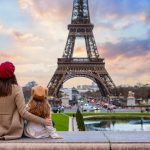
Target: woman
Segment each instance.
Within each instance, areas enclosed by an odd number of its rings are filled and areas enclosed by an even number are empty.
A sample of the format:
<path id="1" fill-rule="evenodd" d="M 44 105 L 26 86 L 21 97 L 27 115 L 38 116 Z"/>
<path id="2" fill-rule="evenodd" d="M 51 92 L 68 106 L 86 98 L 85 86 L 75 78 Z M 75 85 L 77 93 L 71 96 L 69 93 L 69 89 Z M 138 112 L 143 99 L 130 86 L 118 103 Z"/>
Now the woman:
<path id="1" fill-rule="evenodd" d="M 23 94 L 21 87 L 19 87 L 16 78 L 14 74 L 15 68 L 15 66 L 10 62 L 5 62 L 1 64 L 0 65 L 0 139 L 3 140 L 7 140 L 20 138 L 22 136 L 24 127 L 23 119 L 29 120 L 29 121 L 44 125 L 51 125 L 51 120 L 48 118 L 44 119 L 40 117 L 36 116 L 32 114 L 27 111 Z"/>

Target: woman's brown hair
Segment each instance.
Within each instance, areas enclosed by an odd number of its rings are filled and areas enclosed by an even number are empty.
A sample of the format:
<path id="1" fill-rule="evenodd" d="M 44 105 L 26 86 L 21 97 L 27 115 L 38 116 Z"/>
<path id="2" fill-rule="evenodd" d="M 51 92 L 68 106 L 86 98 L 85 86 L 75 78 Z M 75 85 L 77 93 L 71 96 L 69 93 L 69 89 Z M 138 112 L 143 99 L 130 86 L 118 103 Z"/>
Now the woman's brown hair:
<path id="1" fill-rule="evenodd" d="M 8 79 L 6 79 L 0 78 L 0 97 L 7 96 L 12 94 L 12 85 L 14 84 L 18 85 L 17 80 L 15 75 L 12 75 L 14 76 Z"/>
<path id="2" fill-rule="evenodd" d="M 41 101 L 42 100 L 37 100 L 34 98 L 32 99 L 31 99 L 28 105 L 29 109 L 28 110 L 29 112 L 35 115 L 43 118 L 47 118 L 51 116 L 50 115 L 51 108 L 47 101 L 47 99 L 45 99 Z"/>

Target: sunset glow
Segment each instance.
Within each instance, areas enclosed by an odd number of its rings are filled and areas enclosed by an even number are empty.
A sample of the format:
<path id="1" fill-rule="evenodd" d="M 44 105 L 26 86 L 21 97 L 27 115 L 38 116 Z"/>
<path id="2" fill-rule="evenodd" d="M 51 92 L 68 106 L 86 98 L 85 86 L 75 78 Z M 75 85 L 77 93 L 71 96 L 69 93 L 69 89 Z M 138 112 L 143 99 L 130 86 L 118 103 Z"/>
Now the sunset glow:
<path id="1" fill-rule="evenodd" d="M 46 86 L 57 68 L 57 58 L 62 57 L 68 34 L 67 25 L 71 23 L 72 7 L 72 0 L 53 0 L 55 1 L 47 0 L 1 0 L 0 3 L 0 63 L 4 61 L 12 61 L 16 67 L 16 74 L 19 84 L 23 86 L 28 82 L 33 80 L 38 83 Z M 89 0 L 91 22 L 95 25 L 94 30 L 94 36 L 96 41 L 100 56 L 105 59 L 106 68 L 116 85 L 126 84 L 133 85 L 140 82 L 146 84 L 150 84 L 150 8 L 150 0 L 100 0 Z M 75 56 L 85 57 L 85 51 L 82 45 L 77 45 Z M 80 84 L 84 84 L 89 83 L 89 81 L 77 79 Z M 67 84 L 74 87 L 76 80 L 73 80 Z"/>

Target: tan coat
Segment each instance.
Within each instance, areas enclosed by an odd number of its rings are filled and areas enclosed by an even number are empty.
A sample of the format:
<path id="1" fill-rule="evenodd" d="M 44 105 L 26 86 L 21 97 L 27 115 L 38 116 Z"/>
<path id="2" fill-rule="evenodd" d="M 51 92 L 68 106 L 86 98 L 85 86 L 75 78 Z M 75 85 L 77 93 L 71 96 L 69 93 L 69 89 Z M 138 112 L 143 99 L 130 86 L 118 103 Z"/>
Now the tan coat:
<path id="1" fill-rule="evenodd" d="M 19 86 L 15 85 L 13 85 L 12 88 L 12 95 L 5 97 L 0 97 L 0 139 L 4 139 L 7 140 L 19 138 L 22 136 L 23 132 L 24 125 L 23 122 L 23 118 L 32 122 L 38 123 L 40 124 L 44 124 L 44 119 L 41 118 L 34 115 L 30 113 L 26 110 L 25 102 L 22 90 Z"/>

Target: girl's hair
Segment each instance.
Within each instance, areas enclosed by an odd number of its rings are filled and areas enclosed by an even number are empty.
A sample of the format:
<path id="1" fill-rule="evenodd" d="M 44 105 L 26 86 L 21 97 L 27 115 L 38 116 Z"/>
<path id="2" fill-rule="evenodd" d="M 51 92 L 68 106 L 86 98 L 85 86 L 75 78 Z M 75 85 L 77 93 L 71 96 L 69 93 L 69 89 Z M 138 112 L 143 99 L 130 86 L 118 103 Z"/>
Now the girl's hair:
<path id="1" fill-rule="evenodd" d="M 0 97 L 5 96 L 11 95 L 12 93 L 12 85 L 14 84 L 18 85 L 17 80 L 15 75 L 13 75 L 13 77 L 6 79 L 0 78 Z"/>
<path id="2" fill-rule="evenodd" d="M 42 100 L 38 100 L 34 98 L 32 99 L 31 99 L 28 105 L 29 107 L 28 111 L 33 114 L 40 117 L 45 118 L 51 117 L 50 116 L 50 114 L 51 108 L 47 101 L 47 99 Z"/>

